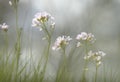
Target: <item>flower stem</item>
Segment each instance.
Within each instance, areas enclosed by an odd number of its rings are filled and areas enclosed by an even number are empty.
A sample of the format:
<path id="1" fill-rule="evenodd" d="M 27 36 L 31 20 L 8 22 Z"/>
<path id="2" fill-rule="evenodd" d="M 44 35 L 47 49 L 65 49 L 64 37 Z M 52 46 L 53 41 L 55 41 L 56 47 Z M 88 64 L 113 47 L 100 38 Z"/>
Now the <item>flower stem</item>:
<path id="1" fill-rule="evenodd" d="M 42 28 L 44 32 L 47 36 L 48 42 L 50 41 L 51 37 L 51 36 L 48 30 L 47 29 L 46 25 L 45 24 L 44 22 Z"/>
<path id="2" fill-rule="evenodd" d="M 64 58 L 64 63 L 66 63 L 66 52 L 65 48 L 63 48 L 63 52 Z"/>
<path id="3" fill-rule="evenodd" d="M 45 54 L 46 58 L 45 65 L 44 65 L 42 73 L 40 78 L 40 82 L 44 82 L 43 81 L 45 74 L 48 61 L 49 57 L 49 54 L 51 42 L 49 42 L 48 45 L 46 55 Z"/>
<path id="4" fill-rule="evenodd" d="M 8 34 L 9 33 L 5 32 L 5 36 L 6 48 L 6 52 L 5 50 L 6 54 L 7 57 L 6 58 L 6 65 L 7 65 L 9 57 L 10 56 L 8 52 Z"/>
<path id="5" fill-rule="evenodd" d="M 87 69 L 88 61 L 86 58 L 85 63 L 83 73 L 82 78 L 82 82 L 86 82 L 86 72 L 88 68 Z M 85 43 L 85 55 L 89 54 L 88 53 L 87 44 L 87 40 Z"/>
<path id="6" fill-rule="evenodd" d="M 46 58 L 45 64 L 43 68 L 43 69 L 40 80 L 42 82 L 44 78 L 45 74 L 48 61 L 49 57 L 50 52 L 49 54 L 50 50 L 51 42 L 51 36 L 46 28 L 46 25 L 44 23 L 44 28 L 43 29 L 47 36 L 48 36 L 47 41 L 48 39 L 48 45 L 45 56 Z"/>
<path id="7" fill-rule="evenodd" d="M 55 82 L 62 82 L 62 79 L 66 77 L 65 75 L 66 71 L 66 65 L 67 61 L 66 56 L 66 52 L 65 48 L 66 47 L 62 48 L 63 54 L 63 61 L 58 70 L 58 71 Z"/>
<path id="8" fill-rule="evenodd" d="M 95 82 L 97 82 L 97 78 L 98 66 L 96 64 L 96 69 L 95 78 Z"/>
<path id="9" fill-rule="evenodd" d="M 22 30 L 23 29 L 19 28 L 18 23 L 18 3 L 19 2 L 15 1 L 15 5 L 14 8 L 15 12 L 15 16 L 16 28 L 16 35 L 17 39 L 16 40 L 15 48 L 16 62 L 16 75 L 15 79 L 17 82 L 18 74 L 19 64 L 21 52 L 21 34 Z"/>

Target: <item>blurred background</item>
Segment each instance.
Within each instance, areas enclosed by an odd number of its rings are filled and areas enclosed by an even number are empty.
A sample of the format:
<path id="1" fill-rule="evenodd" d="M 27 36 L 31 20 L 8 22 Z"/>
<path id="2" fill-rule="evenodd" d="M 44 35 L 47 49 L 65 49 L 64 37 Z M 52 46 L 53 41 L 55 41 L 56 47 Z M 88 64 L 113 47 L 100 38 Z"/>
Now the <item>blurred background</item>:
<path id="1" fill-rule="evenodd" d="M 116 72 L 120 74 L 119 72 L 120 66 L 119 61 L 120 63 L 120 0 L 19 0 L 19 12 L 18 10 L 19 16 L 19 26 L 23 28 L 24 28 L 23 37 L 23 43 L 24 43 L 22 47 L 23 59 L 24 61 L 24 57 L 27 52 L 28 48 L 32 47 L 33 53 L 36 59 L 40 53 L 43 49 L 44 44 L 46 43 L 42 40 L 43 34 L 36 28 L 31 27 L 31 23 L 32 19 L 37 12 L 42 11 L 46 11 L 50 13 L 51 13 L 51 15 L 55 17 L 56 26 L 55 28 L 55 32 L 53 38 L 54 42 L 55 38 L 61 35 L 69 35 L 74 38 L 75 38 L 77 34 L 84 31 L 89 33 L 93 33 L 95 36 L 97 40 L 95 45 L 97 49 L 95 50 L 101 50 L 105 52 L 107 54 L 104 59 L 106 61 L 104 62 L 107 70 L 112 70 L 114 74 Z M 14 35 L 15 37 L 14 31 L 15 33 L 15 16 L 13 8 L 11 7 L 10 6 L 8 2 L 10 0 L 0 0 L 0 24 L 4 23 L 5 21 L 9 26 L 9 32 L 8 30 L 9 36 L 9 42 L 11 47 L 14 43 L 15 41 Z M 59 59 L 59 55 L 53 54 L 50 58 L 50 63 L 48 67 L 49 68 L 48 70 L 50 75 L 54 75 L 53 70 L 57 69 L 57 65 L 56 61 Z M 0 50 L 4 45 L 4 35 L 5 34 L 0 31 Z M 30 46 L 28 40 L 31 40 Z"/>

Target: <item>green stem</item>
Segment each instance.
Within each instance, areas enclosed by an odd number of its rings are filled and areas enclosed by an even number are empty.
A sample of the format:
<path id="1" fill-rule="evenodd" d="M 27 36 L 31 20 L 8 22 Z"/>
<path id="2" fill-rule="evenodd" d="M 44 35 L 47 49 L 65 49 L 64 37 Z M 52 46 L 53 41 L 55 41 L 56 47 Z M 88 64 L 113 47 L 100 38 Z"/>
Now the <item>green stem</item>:
<path id="1" fill-rule="evenodd" d="M 6 54 L 8 51 L 8 35 L 6 31 L 5 35 L 6 41 Z"/>
<path id="2" fill-rule="evenodd" d="M 96 64 L 96 69 L 95 78 L 95 82 L 97 82 L 97 74 L 98 66 Z"/>
<path id="3" fill-rule="evenodd" d="M 65 72 L 67 62 L 66 58 L 67 60 L 66 55 L 66 54 L 65 50 L 66 52 L 65 48 L 61 48 L 63 49 L 63 60 L 64 58 L 63 65 L 63 71 Z"/>
<path id="4" fill-rule="evenodd" d="M 17 41 L 15 47 L 15 52 L 17 60 L 17 68 L 18 70 L 20 56 L 21 52 L 21 31 L 22 31 L 18 26 L 18 5 L 16 1 L 15 11 L 16 23 L 16 27 Z"/>
<path id="5" fill-rule="evenodd" d="M 4 31 L 5 35 L 4 36 L 5 46 L 3 50 L 4 53 L 3 58 L 3 66 L 2 66 L 4 70 L 3 69 L 3 73 L 6 72 L 7 63 L 8 59 L 8 40 L 7 31 Z"/>
<path id="6" fill-rule="evenodd" d="M 45 64 L 43 68 L 43 70 L 41 76 L 40 81 L 43 82 L 43 81 L 45 74 L 48 61 L 49 57 L 50 48 L 51 44 L 51 37 L 49 37 L 48 41 L 48 45 L 45 56 L 46 56 L 46 59 Z"/>
<path id="7" fill-rule="evenodd" d="M 23 31 L 19 28 L 18 23 L 18 2 L 16 0 L 15 4 L 15 8 L 14 6 L 15 11 L 15 15 L 16 27 L 16 34 L 17 38 L 15 46 L 15 50 L 16 60 L 16 76 L 15 78 L 16 82 L 18 78 L 18 74 L 19 64 L 21 52 L 21 31 Z"/>
<path id="8" fill-rule="evenodd" d="M 63 51 L 64 59 L 64 69 L 66 66 L 67 61 L 66 58 L 66 52 L 64 51 L 66 51 L 64 47 Z"/>
<path id="9" fill-rule="evenodd" d="M 82 80 L 83 78 L 82 82 L 86 82 L 86 74 L 88 62 L 86 59 L 84 68 L 83 73 L 83 74 L 82 78 L 83 76 Z"/>
<path id="10" fill-rule="evenodd" d="M 41 73 L 40 81 L 42 82 L 44 78 L 45 74 L 48 61 L 49 57 L 50 48 L 51 44 L 51 36 L 48 30 L 46 25 L 45 24 L 44 22 L 43 25 L 41 27 L 43 31 L 47 37 L 46 36 L 48 43 L 48 44 L 45 56 L 46 57 L 45 64 Z M 40 59 L 40 61 L 41 61 L 41 60 Z"/>
<path id="11" fill-rule="evenodd" d="M 62 48 L 63 52 L 63 60 L 62 65 L 61 64 L 59 70 L 58 68 L 57 78 L 56 76 L 56 81 L 54 82 L 62 82 L 60 81 L 64 78 L 62 77 L 65 77 L 66 71 L 66 67 L 67 61 L 66 54 L 65 50 L 66 52 L 65 47 Z"/>
<path id="12" fill-rule="evenodd" d="M 43 26 L 41 26 L 44 32 L 47 36 L 48 43 L 51 39 L 51 36 L 48 30 L 47 29 L 47 25 L 46 27 L 45 23 L 43 23 Z"/>
<path id="13" fill-rule="evenodd" d="M 7 32 L 5 32 L 5 36 L 6 48 L 6 52 L 5 50 L 7 58 L 6 59 L 6 66 L 8 62 L 10 56 L 8 52 L 8 36 Z"/>
<path id="14" fill-rule="evenodd" d="M 18 24 L 18 6 L 16 4 L 15 9 L 15 14 L 16 22 L 16 26 L 17 38 L 18 36 L 19 31 Z"/>
<path id="15" fill-rule="evenodd" d="M 86 82 L 86 72 L 88 68 L 87 69 L 88 64 L 88 60 L 86 58 L 85 63 L 83 73 L 82 78 L 82 82 Z M 88 51 L 87 46 L 87 42 L 86 40 L 85 47 L 85 54 L 87 57 Z"/>

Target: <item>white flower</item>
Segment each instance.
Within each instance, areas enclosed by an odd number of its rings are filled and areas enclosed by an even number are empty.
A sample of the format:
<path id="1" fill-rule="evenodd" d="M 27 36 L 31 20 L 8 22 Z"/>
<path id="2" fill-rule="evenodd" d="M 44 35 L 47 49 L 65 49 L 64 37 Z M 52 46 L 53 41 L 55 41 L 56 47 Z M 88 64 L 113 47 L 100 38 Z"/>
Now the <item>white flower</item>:
<path id="1" fill-rule="evenodd" d="M 100 61 L 95 64 L 98 66 L 100 66 L 102 62 Z"/>
<path id="2" fill-rule="evenodd" d="M 81 32 L 81 34 L 78 34 L 76 38 L 78 40 L 87 40 L 87 36 L 88 36 L 86 32 Z"/>
<path id="3" fill-rule="evenodd" d="M 49 20 L 51 24 L 51 25 L 55 25 L 54 18 L 55 17 L 52 17 L 49 13 L 45 12 L 41 12 L 36 14 L 35 15 L 32 21 L 32 25 L 33 27 L 37 27 L 43 25 L 43 24 L 48 22 Z M 39 29 L 42 30 L 42 28 Z"/>
<path id="4" fill-rule="evenodd" d="M 94 43 L 96 39 L 95 38 L 93 34 L 91 33 L 89 33 L 87 39 L 89 41 L 92 43 Z"/>
<path id="5" fill-rule="evenodd" d="M 94 55 L 94 53 L 90 50 L 86 56 L 84 56 L 85 61 L 87 59 L 88 59 L 92 58 Z"/>
<path id="6" fill-rule="evenodd" d="M 55 23 L 54 20 L 56 19 L 53 17 L 51 17 L 51 25 L 53 25 L 54 27 Z"/>
<path id="7" fill-rule="evenodd" d="M 73 39 L 69 37 L 71 36 L 59 36 L 56 40 L 53 47 L 51 48 L 54 50 L 58 50 L 62 48 L 63 47 L 64 47 L 70 43 L 68 42 L 72 40 Z"/>
<path id="8" fill-rule="evenodd" d="M 95 59 L 97 61 L 101 61 L 102 57 L 100 56 L 96 56 Z"/>
<path id="9" fill-rule="evenodd" d="M 93 58 L 96 63 L 97 66 L 101 65 L 102 58 L 106 55 L 103 51 L 96 51 L 98 52 L 94 52 L 94 54 Z"/>
<path id="10" fill-rule="evenodd" d="M 32 26 L 35 27 L 40 26 L 41 25 L 37 19 L 35 17 L 32 21 Z"/>
<path id="11" fill-rule="evenodd" d="M 3 31 L 8 31 L 8 25 L 5 24 L 7 23 L 3 23 L 2 26 L 0 23 L 0 29 L 5 30 Z"/>
<path id="12" fill-rule="evenodd" d="M 12 6 L 12 2 L 10 1 L 9 0 L 9 5 Z"/>
<path id="13" fill-rule="evenodd" d="M 78 42 L 77 45 L 77 47 L 80 47 L 82 45 L 81 42 Z"/>
<path id="14" fill-rule="evenodd" d="M 106 55 L 103 51 L 92 52 L 91 50 L 90 50 L 87 55 L 84 56 L 85 61 L 86 60 L 90 60 L 90 59 L 95 62 L 95 63 L 97 66 L 101 65 L 102 61 L 101 63 L 103 57 Z"/>
<path id="15" fill-rule="evenodd" d="M 107 54 L 102 51 L 97 51 L 99 52 L 95 53 L 103 57 Z"/>
<path id="16" fill-rule="evenodd" d="M 89 60 L 91 58 L 88 56 L 84 56 L 85 61 L 86 60 Z"/>
<path id="17" fill-rule="evenodd" d="M 76 36 L 76 38 L 80 43 L 81 39 L 83 41 L 88 41 L 92 43 L 94 43 L 96 39 L 95 38 L 93 34 L 92 33 L 88 33 L 88 35 L 86 32 L 82 32 Z M 77 44 L 79 44 L 78 42 Z"/>
<path id="18" fill-rule="evenodd" d="M 35 19 L 36 17 L 38 21 L 42 23 L 47 22 L 51 16 L 49 13 L 45 12 L 40 12 L 42 13 L 38 13 L 35 15 Z"/>

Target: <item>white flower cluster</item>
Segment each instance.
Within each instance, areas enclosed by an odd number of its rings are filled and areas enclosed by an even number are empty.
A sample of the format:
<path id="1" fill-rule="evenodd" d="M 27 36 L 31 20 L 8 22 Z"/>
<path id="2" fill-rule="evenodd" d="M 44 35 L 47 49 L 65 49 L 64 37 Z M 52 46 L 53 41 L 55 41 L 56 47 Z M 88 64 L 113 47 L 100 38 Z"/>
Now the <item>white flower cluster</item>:
<path id="1" fill-rule="evenodd" d="M 59 36 L 56 40 L 53 47 L 51 48 L 54 50 L 58 50 L 64 47 L 69 44 L 69 40 L 70 41 L 73 39 L 69 37 L 71 36 Z"/>
<path id="2" fill-rule="evenodd" d="M 0 29 L 4 30 L 6 33 L 8 30 L 8 25 L 5 24 L 7 23 L 3 23 L 2 26 L 0 23 Z"/>
<path id="3" fill-rule="evenodd" d="M 80 40 L 92 42 L 90 43 L 94 43 L 95 39 L 94 35 L 92 33 L 88 33 L 88 34 L 85 32 L 81 32 L 81 33 L 77 35 L 76 39 L 80 41 L 77 43 L 77 47 L 79 47 L 81 45 Z"/>
<path id="4" fill-rule="evenodd" d="M 10 6 L 15 8 L 18 4 L 19 0 L 10 0 L 9 3 Z"/>
<path id="5" fill-rule="evenodd" d="M 41 26 L 43 24 L 49 21 L 50 19 L 50 24 L 51 24 L 53 28 L 55 24 L 54 20 L 54 16 L 53 18 L 49 13 L 45 12 L 41 12 L 36 14 L 35 15 L 35 16 L 32 21 L 32 26 L 35 27 Z M 42 30 L 42 28 L 39 29 Z"/>
<path id="6" fill-rule="evenodd" d="M 90 59 L 94 60 L 97 66 L 101 65 L 102 56 L 103 58 L 106 54 L 102 51 L 95 52 L 89 51 L 87 55 L 85 56 L 84 57 L 85 60 L 89 60 Z"/>
<path id="7" fill-rule="evenodd" d="M 9 0 L 9 5 L 12 6 L 14 4 L 10 1 Z"/>

